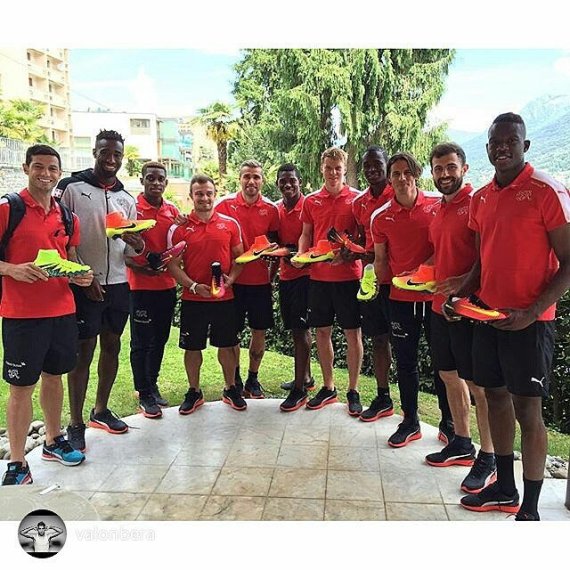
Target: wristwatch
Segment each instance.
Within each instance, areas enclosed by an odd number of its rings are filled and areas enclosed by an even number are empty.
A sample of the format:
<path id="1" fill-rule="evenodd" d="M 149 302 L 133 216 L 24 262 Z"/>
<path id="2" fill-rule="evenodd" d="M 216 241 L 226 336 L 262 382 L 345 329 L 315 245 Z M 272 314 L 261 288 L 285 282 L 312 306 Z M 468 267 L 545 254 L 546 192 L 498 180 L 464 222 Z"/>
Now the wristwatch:
<path id="1" fill-rule="evenodd" d="M 198 282 L 196 281 L 194 281 L 192 285 L 189 288 L 189 289 L 192 294 L 196 294 L 196 289 L 198 285 Z"/>

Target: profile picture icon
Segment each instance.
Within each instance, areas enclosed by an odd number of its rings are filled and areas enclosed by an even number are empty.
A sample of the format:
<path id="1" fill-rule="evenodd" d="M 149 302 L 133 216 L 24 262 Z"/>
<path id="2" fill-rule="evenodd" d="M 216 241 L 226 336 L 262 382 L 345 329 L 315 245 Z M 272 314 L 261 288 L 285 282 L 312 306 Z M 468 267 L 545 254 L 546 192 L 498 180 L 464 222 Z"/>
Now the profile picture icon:
<path id="1" fill-rule="evenodd" d="M 65 543 L 67 535 L 65 524 L 61 518 L 55 513 L 49 510 L 42 509 L 30 512 L 21 522 L 18 529 L 18 536 L 19 542 L 23 550 L 31 556 L 38 558 L 47 558 L 55 555 L 62 549 Z"/>

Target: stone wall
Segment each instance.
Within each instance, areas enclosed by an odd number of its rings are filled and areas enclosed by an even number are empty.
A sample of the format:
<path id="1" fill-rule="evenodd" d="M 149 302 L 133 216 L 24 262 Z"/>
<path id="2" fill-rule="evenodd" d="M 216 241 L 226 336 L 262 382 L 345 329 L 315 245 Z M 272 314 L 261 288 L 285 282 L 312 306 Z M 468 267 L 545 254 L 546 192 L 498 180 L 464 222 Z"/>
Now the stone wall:
<path id="1" fill-rule="evenodd" d="M 8 192 L 16 192 L 27 186 L 27 177 L 24 173 L 21 167 L 15 168 L 2 166 L 4 167 L 0 167 L 0 196 Z"/>

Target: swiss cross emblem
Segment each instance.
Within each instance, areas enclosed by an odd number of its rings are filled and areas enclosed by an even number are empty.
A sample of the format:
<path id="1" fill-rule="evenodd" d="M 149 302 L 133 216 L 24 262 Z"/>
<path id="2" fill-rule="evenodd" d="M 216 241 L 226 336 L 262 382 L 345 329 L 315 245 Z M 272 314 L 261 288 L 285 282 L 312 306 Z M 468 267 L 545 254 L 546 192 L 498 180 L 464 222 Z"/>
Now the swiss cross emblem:
<path id="1" fill-rule="evenodd" d="M 218 223 L 216 226 L 216 228 L 221 230 L 226 229 L 226 224 L 224 223 Z"/>
<path id="2" fill-rule="evenodd" d="M 466 206 L 459 208 L 457 211 L 457 215 L 460 216 L 467 215 L 468 213 L 468 206 Z"/>
<path id="3" fill-rule="evenodd" d="M 267 216 L 268 214 L 268 210 L 266 209 L 260 209 L 259 211 L 259 215 L 262 216 Z"/>
<path id="4" fill-rule="evenodd" d="M 530 201 L 532 197 L 532 190 L 521 190 L 519 191 L 518 191 L 515 197 L 517 201 L 522 201 L 526 200 Z"/>

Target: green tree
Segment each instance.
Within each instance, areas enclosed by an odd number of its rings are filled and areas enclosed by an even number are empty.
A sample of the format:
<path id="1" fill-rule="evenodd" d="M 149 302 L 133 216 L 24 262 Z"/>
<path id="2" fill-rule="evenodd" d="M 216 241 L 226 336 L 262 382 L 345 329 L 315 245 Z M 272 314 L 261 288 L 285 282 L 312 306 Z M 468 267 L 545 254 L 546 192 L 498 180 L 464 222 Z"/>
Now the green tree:
<path id="1" fill-rule="evenodd" d="M 43 129 L 38 123 L 44 115 L 45 109 L 44 105 L 26 100 L 18 99 L 0 102 L 0 136 L 23 141 L 29 143 L 34 143 L 38 142 L 45 143 L 49 141 Z"/>
<path id="2" fill-rule="evenodd" d="M 127 161 L 126 166 L 127 172 L 129 176 L 133 176 L 141 172 L 141 168 L 140 153 L 138 147 L 131 145 L 126 145 L 124 149 L 124 158 Z"/>
<path id="3" fill-rule="evenodd" d="M 306 181 L 313 187 L 320 186 L 319 161 L 321 152 L 329 146 L 340 145 L 349 153 L 347 180 L 353 186 L 357 185 L 358 159 L 369 144 L 382 144 L 389 153 L 404 149 L 416 155 L 420 161 L 425 161 L 433 144 L 443 135 L 445 125 L 430 127 L 427 123 L 428 112 L 440 99 L 444 91 L 444 81 L 454 54 L 453 50 L 371 49 L 258 49 L 244 51 L 243 58 L 236 66 L 237 77 L 234 87 L 234 92 L 241 114 L 241 128 L 231 160 L 236 162 L 252 155 L 267 165 L 290 160 L 298 164 Z"/>

